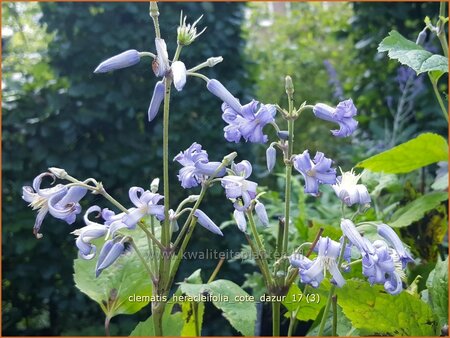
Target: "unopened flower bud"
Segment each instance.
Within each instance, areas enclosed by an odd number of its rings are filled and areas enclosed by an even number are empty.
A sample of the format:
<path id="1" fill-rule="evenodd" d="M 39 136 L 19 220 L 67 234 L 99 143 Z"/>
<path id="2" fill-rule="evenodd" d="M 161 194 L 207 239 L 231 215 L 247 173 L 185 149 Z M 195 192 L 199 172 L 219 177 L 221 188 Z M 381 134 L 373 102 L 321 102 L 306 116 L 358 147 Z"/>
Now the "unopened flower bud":
<path id="1" fill-rule="evenodd" d="M 152 97 L 148 110 L 148 119 L 150 123 L 156 116 L 159 110 L 161 104 L 164 99 L 165 87 L 165 86 L 163 81 L 158 81 L 155 86 L 154 89 Z"/>
<path id="2" fill-rule="evenodd" d="M 418 36 L 416 40 L 416 44 L 422 46 L 423 46 L 424 43 L 427 36 L 427 34 L 426 29 L 428 28 L 424 28 L 418 35 Z"/>
<path id="3" fill-rule="evenodd" d="M 54 167 L 50 167 L 52 168 L 49 168 L 49 171 L 58 178 L 60 179 L 64 179 L 68 176 L 67 172 L 63 169 Z"/>
<path id="4" fill-rule="evenodd" d="M 233 162 L 233 161 L 237 156 L 238 155 L 237 152 L 233 152 L 229 154 L 224 157 L 222 162 L 223 162 L 227 165 L 228 165 Z"/>
<path id="5" fill-rule="evenodd" d="M 208 68 L 209 67 L 213 67 L 219 63 L 221 63 L 223 61 L 223 57 L 221 56 L 217 57 L 211 57 L 207 59 Z"/>
<path id="6" fill-rule="evenodd" d="M 285 79 L 285 89 L 288 96 L 292 96 L 294 92 L 294 86 L 292 80 L 293 79 L 289 76 L 286 76 Z"/>
<path id="7" fill-rule="evenodd" d="M 190 203 L 194 203 L 199 199 L 200 195 L 190 195 L 189 197 L 188 195 L 187 202 Z"/>
<path id="8" fill-rule="evenodd" d="M 255 211 L 259 219 L 263 225 L 264 226 L 269 226 L 269 221 L 267 213 L 264 205 L 258 201 L 255 206 Z"/>
<path id="9" fill-rule="evenodd" d="M 285 130 L 277 132 L 277 136 L 282 140 L 288 140 L 289 136 L 289 135 L 288 131 L 283 131 Z"/>
<path id="10" fill-rule="evenodd" d="M 124 68 L 135 65 L 135 64 L 139 63 L 140 59 L 140 55 L 137 50 L 131 49 L 133 50 L 128 50 L 120 54 L 114 56 L 102 62 L 94 71 L 94 73 L 103 73 L 119 69 Z"/>
<path id="11" fill-rule="evenodd" d="M 175 88 L 180 92 L 183 88 L 186 82 L 186 68 L 184 63 L 180 61 L 177 61 L 172 64 L 172 68 L 173 80 Z"/>
<path id="12" fill-rule="evenodd" d="M 239 229 L 243 232 L 245 232 L 247 228 L 247 224 L 244 213 L 243 212 L 238 210 L 234 210 L 233 216 Z"/>
<path id="13" fill-rule="evenodd" d="M 158 178 L 154 178 L 156 179 L 153 179 L 150 185 L 150 189 L 152 193 L 157 193 L 157 192 L 159 188 L 160 179 Z"/>
<path id="14" fill-rule="evenodd" d="M 272 171 L 275 165 L 276 159 L 276 150 L 273 146 L 269 146 L 269 147 L 266 151 L 266 155 L 267 167 L 269 172 L 273 172 Z"/>

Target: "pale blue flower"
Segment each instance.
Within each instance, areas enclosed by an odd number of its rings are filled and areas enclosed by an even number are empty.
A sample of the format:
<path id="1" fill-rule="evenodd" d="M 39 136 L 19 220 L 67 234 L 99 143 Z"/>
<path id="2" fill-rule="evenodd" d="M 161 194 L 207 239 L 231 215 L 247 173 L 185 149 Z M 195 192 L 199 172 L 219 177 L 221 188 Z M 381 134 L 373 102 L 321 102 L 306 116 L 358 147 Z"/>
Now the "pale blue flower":
<path id="1" fill-rule="evenodd" d="M 150 123 L 156 116 L 159 110 L 160 106 L 164 99 L 165 91 L 165 86 L 163 81 L 158 81 L 155 86 L 154 89 L 152 97 L 148 110 L 148 119 Z"/>
<path id="2" fill-rule="evenodd" d="M 234 202 L 234 207 L 239 210 L 242 211 L 246 209 L 250 206 L 251 201 L 256 197 L 257 189 L 257 183 L 245 179 L 251 175 L 252 169 L 251 163 L 245 160 L 237 164 L 233 163 L 232 170 L 238 175 L 229 175 L 222 178 L 221 183 L 225 190 L 226 197 L 230 199 Z"/>
<path id="3" fill-rule="evenodd" d="M 272 145 L 268 147 L 266 151 L 266 157 L 267 167 L 269 172 L 272 172 L 276 162 L 276 150 Z"/>
<path id="4" fill-rule="evenodd" d="M 319 103 L 314 106 L 313 111 L 315 116 L 321 119 L 339 124 L 340 128 L 339 130 L 331 130 L 332 134 L 337 137 L 346 137 L 352 134 L 356 130 L 358 123 L 353 117 L 357 115 L 357 109 L 353 103 L 352 99 L 348 99 L 339 103 L 336 108 L 331 107 L 325 104 Z"/>
<path id="5" fill-rule="evenodd" d="M 319 184 L 336 184 L 336 169 L 331 168 L 332 160 L 328 158 L 326 158 L 322 152 L 317 152 L 312 162 L 310 158 L 309 151 L 305 150 L 302 154 L 294 156 L 293 165 L 295 169 L 301 173 L 305 180 L 305 193 L 317 196 L 319 192 Z"/>
<path id="6" fill-rule="evenodd" d="M 382 237 L 396 250 L 400 260 L 402 263 L 403 270 L 409 262 L 414 262 L 414 260 L 410 254 L 406 250 L 403 244 L 398 236 L 393 229 L 389 226 L 385 224 L 381 224 L 377 226 L 378 230 L 378 234 Z"/>
<path id="7" fill-rule="evenodd" d="M 140 62 L 140 55 L 137 50 L 131 49 L 133 50 L 128 50 L 120 54 L 114 56 L 100 63 L 94 71 L 94 73 L 103 73 L 115 70 L 132 66 Z"/>
<path id="8" fill-rule="evenodd" d="M 135 208 L 130 208 L 128 213 L 123 216 L 122 220 L 117 221 L 126 225 L 129 229 L 133 229 L 136 225 L 144 216 L 149 215 L 153 215 L 160 221 L 164 219 L 164 206 L 156 204 L 165 197 L 163 196 L 149 191 L 139 187 L 133 187 L 129 189 L 129 197 L 131 201 L 135 206 Z"/>
<path id="9" fill-rule="evenodd" d="M 221 164 L 221 162 L 209 162 L 207 152 L 203 150 L 201 145 L 194 142 L 188 149 L 183 152 L 180 152 L 173 160 L 179 162 L 183 167 L 179 172 L 178 178 L 183 188 L 189 188 L 197 186 L 214 174 L 217 177 L 221 177 L 226 173 L 226 169 L 222 168 L 219 172 L 215 173 Z"/>
<path id="10" fill-rule="evenodd" d="M 242 232 L 245 232 L 247 228 L 247 224 L 244 212 L 243 212 L 239 210 L 235 209 L 233 213 L 233 216 L 238 227 Z"/>
<path id="11" fill-rule="evenodd" d="M 173 62 L 171 67 L 172 71 L 173 81 L 174 85 L 177 90 L 177 91 L 181 91 L 183 88 L 186 82 L 186 72 L 187 74 L 186 68 L 184 63 L 180 61 Z"/>
<path id="12" fill-rule="evenodd" d="M 219 81 L 215 79 L 210 79 L 207 83 L 207 89 L 213 94 L 219 98 L 234 110 L 238 112 L 240 112 L 242 108 L 241 104 L 240 104 L 238 99 L 233 96 Z"/>
<path id="13" fill-rule="evenodd" d="M 255 212 L 263 226 L 269 226 L 269 221 L 267 213 L 265 206 L 261 202 L 257 201 L 255 205 Z"/>
<path id="14" fill-rule="evenodd" d="M 370 196 L 366 187 L 362 184 L 356 184 L 362 175 L 363 174 L 355 175 L 352 170 L 348 172 L 342 172 L 342 176 L 338 177 L 336 184 L 332 185 L 332 187 L 336 194 L 347 206 L 351 206 L 354 204 L 365 205 L 370 204 L 371 200 Z"/>

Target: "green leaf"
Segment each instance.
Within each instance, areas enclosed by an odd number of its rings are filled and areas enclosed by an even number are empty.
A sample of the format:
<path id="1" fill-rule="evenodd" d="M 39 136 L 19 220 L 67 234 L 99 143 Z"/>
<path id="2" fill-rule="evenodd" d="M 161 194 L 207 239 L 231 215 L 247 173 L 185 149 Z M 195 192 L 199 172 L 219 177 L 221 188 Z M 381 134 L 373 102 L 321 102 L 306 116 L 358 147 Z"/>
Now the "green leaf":
<path id="1" fill-rule="evenodd" d="M 448 257 L 447 257 L 445 261 L 439 260 L 436 265 L 435 269 L 431 272 L 428 278 L 426 283 L 428 290 L 428 295 L 430 303 L 433 309 L 439 320 L 439 327 L 441 327 L 445 324 L 448 324 Z"/>
<path id="2" fill-rule="evenodd" d="M 416 71 L 417 74 L 433 71 L 448 72 L 448 59 L 441 55 L 433 54 L 425 50 L 414 42 L 407 39 L 395 30 L 390 32 L 388 37 L 384 38 L 378 46 L 378 52 L 388 52 L 389 58 L 397 60 L 402 64 L 406 65 Z"/>
<path id="3" fill-rule="evenodd" d="M 203 322 L 203 318 L 205 305 L 201 302 L 189 301 L 178 302 L 181 305 L 183 322 L 184 322 L 183 327 L 181 332 L 181 336 L 197 336 L 201 335 L 201 330 Z M 185 280 L 185 283 L 194 284 L 203 284 L 200 273 L 201 273 L 201 269 L 198 269 L 190 276 Z M 181 296 L 182 294 L 180 287 L 174 295 Z"/>
<path id="4" fill-rule="evenodd" d="M 401 173 L 407 173 L 422 167 L 441 161 L 447 161 L 448 153 L 448 145 L 446 140 L 441 136 L 431 133 L 424 133 L 413 139 L 367 159 L 357 164 L 357 167 L 362 167 L 375 172 L 380 172 L 396 174 Z"/>
<path id="5" fill-rule="evenodd" d="M 102 272 L 98 278 L 95 277 L 95 268 L 98 255 L 93 260 L 84 260 L 79 258 L 74 260 L 74 280 L 77 288 L 99 304 L 106 316 L 111 318 L 119 314 L 132 314 L 138 311 L 149 303 L 152 292 L 152 287 L 150 279 L 145 269 L 134 250 L 132 250 L 121 256 L 112 266 Z M 145 234 L 142 230 L 136 229 L 133 233 L 136 243 L 141 250 L 145 250 L 146 246 Z M 99 252 L 104 243 L 104 240 L 97 240 L 95 243 Z"/>
<path id="6" fill-rule="evenodd" d="M 424 214 L 440 205 L 440 203 L 448 199 L 448 192 L 433 192 L 428 194 L 427 194 L 420 197 L 403 207 L 399 209 L 393 214 L 392 219 L 389 223 L 390 226 L 394 228 L 399 228 L 408 226 L 414 222 L 420 220 L 424 215 Z"/>
<path id="7" fill-rule="evenodd" d="M 256 307 L 254 302 L 250 301 L 251 296 L 233 282 L 226 280 L 217 280 L 207 284 L 200 284 L 180 283 L 180 288 L 182 292 L 191 297 L 198 297 L 206 294 L 210 295 L 213 303 L 218 309 L 222 310 L 224 316 L 234 328 L 246 336 L 253 336 L 256 319 Z M 241 297 L 237 299 L 236 297 Z"/>
<path id="8" fill-rule="evenodd" d="M 347 283 L 341 288 L 336 291 L 338 298 L 338 303 L 342 308 L 345 315 L 351 322 L 353 326 L 360 331 L 361 335 L 422 336 L 432 336 L 436 334 L 436 321 L 430 306 L 418 297 L 405 292 L 399 294 L 394 296 L 385 292 L 383 287 L 378 285 L 370 286 L 367 281 L 347 280 Z"/>
<path id="9" fill-rule="evenodd" d="M 162 321 L 163 333 L 166 336 L 180 336 L 183 326 L 184 322 L 182 316 L 182 312 L 172 313 L 174 309 L 175 302 L 169 301 L 165 308 Z M 153 317 L 151 316 L 146 320 L 139 323 L 131 333 L 130 336 L 154 336 L 155 334 L 154 326 L 153 321 Z"/>
<path id="10" fill-rule="evenodd" d="M 300 288 L 296 284 L 292 284 L 286 297 L 282 304 L 291 312 L 298 310 L 296 317 L 297 319 L 302 321 L 315 320 L 323 307 L 325 303 L 322 301 L 316 302 L 308 301 L 306 295 L 301 292 Z M 321 299 L 326 299 L 326 291 L 320 292 L 324 298 Z M 311 293 L 317 293 L 318 289 L 314 289 Z M 287 317 L 291 316 L 287 312 Z"/>

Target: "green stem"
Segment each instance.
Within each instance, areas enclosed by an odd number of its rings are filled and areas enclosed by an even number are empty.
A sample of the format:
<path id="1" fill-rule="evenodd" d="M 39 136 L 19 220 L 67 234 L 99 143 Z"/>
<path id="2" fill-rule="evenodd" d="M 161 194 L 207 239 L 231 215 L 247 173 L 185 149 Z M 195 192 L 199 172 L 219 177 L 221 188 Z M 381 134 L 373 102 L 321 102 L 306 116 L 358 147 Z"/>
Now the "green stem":
<path id="1" fill-rule="evenodd" d="M 246 239 L 248 243 L 255 258 L 255 261 L 259 268 L 263 276 L 263 279 L 266 284 L 266 289 L 270 290 L 272 286 L 272 279 L 269 270 L 265 268 L 259 256 L 257 251 L 258 251 L 253 242 L 248 234 L 245 234 Z"/>
<path id="2" fill-rule="evenodd" d="M 142 263 L 147 271 L 147 272 L 149 275 L 154 284 L 156 280 L 152 272 L 145 259 L 138 248 L 133 239 L 130 236 L 130 242 L 133 248 L 137 254 Z"/>
<path id="3" fill-rule="evenodd" d="M 156 1 L 150 1 L 150 8 L 149 13 L 153 21 L 155 29 L 155 34 L 156 38 L 161 38 L 160 30 L 159 25 L 159 21 L 158 19 L 159 15 L 159 11 L 158 6 Z"/>
<path id="4" fill-rule="evenodd" d="M 280 303 L 278 302 L 272 302 L 272 319 L 273 325 L 272 336 L 275 337 L 279 337 L 280 335 Z"/>
<path id="5" fill-rule="evenodd" d="M 445 30 L 445 22 L 444 22 L 440 19 L 439 18 L 438 25 L 438 32 L 437 36 L 441 44 L 445 57 L 448 57 L 448 45 Z M 440 6 L 439 15 L 441 17 L 447 17 L 446 8 L 446 2 L 440 2 Z"/>
<path id="6" fill-rule="evenodd" d="M 159 247 L 161 251 L 165 251 L 166 249 L 162 244 L 155 236 L 155 235 L 148 230 L 145 225 L 141 220 L 140 222 L 139 220 L 138 225 L 154 243 Z"/>
<path id="7" fill-rule="evenodd" d="M 169 118 L 170 100 L 171 86 L 172 80 L 166 76 L 165 81 L 164 110 L 163 115 L 163 175 L 164 197 L 164 213 L 165 217 L 164 222 L 164 226 L 162 230 L 161 240 L 164 246 L 169 247 L 170 241 L 170 232 L 171 234 L 169 215 L 170 200 L 169 177 Z"/>
<path id="8" fill-rule="evenodd" d="M 285 221 L 281 216 L 278 223 L 278 226 L 277 241 L 276 248 L 276 253 L 277 257 L 280 257 L 282 252 L 283 240 L 283 236 L 285 224 Z"/>
<path id="9" fill-rule="evenodd" d="M 152 302 L 152 314 L 154 326 L 154 332 L 156 337 L 160 337 L 163 336 L 162 319 L 166 303 L 162 302 Z"/>
<path id="10" fill-rule="evenodd" d="M 337 295 L 334 295 L 332 298 L 333 317 L 332 328 L 332 335 L 333 337 L 337 336 Z"/>
<path id="11" fill-rule="evenodd" d="M 173 56 L 173 61 L 171 62 L 175 62 L 179 60 L 178 59 L 179 57 L 183 46 L 179 45 L 177 45 L 177 46 L 174 57 Z"/>
<path id="12" fill-rule="evenodd" d="M 188 76 L 192 76 L 197 77 L 202 79 L 206 82 L 210 81 L 209 80 L 209 78 L 204 75 L 199 73 L 193 72 L 188 71 L 187 74 Z"/>
<path id="13" fill-rule="evenodd" d="M 435 96 L 437 99 L 442 112 L 447 122 L 448 120 L 448 115 L 447 110 L 445 106 L 441 96 L 437 87 L 437 81 L 433 80 L 433 79 L 429 73 L 429 76 L 433 89 Z"/>
<path id="14" fill-rule="evenodd" d="M 333 284 L 330 289 L 326 304 L 321 321 L 321 322 L 319 327 L 318 336 L 323 336 L 323 332 L 327 318 L 331 303 L 334 293 L 336 286 Z M 341 266 L 345 250 L 347 243 L 347 239 L 344 239 L 344 241 L 341 247 L 341 248 L 338 260 L 338 268 Z"/>
<path id="15" fill-rule="evenodd" d="M 219 261 L 217 265 L 207 282 L 207 284 L 213 282 L 216 277 L 219 271 L 225 260 L 226 259 L 222 257 Z"/>

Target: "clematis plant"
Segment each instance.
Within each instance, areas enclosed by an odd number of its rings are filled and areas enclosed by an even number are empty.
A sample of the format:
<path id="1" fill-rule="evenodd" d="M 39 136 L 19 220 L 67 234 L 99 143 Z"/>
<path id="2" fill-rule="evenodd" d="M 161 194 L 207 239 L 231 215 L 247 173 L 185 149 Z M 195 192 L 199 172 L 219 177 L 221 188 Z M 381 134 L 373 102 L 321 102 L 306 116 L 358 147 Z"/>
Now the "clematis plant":
<path id="1" fill-rule="evenodd" d="M 95 178 L 79 179 L 71 176 L 64 169 L 52 168 L 36 177 L 31 186 L 23 186 L 23 199 L 38 212 L 33 230 L 36 237 L 42 238 L 40 231 L 44 217 L 48 214 L 69 224 L 73 224 L 82 210 L 80 202 L 88 192 L 102 196 L 112 204 L 112 210 L 95 205 L 89 206 L 83 215 L 84 226 L 72 232 L 81 259 L 88 260 L 97 259 L 92 275 L 100 276 L 131 252 L 137 256 L 148 275 L 147 282 L 151 283 L 153 300 L 151 304 L 154 335 L 161 336 L 166 333 L 163 324 L 173 309 L 167 305 L 182 258 L 197 223 L 202 227 L 217 236 L 224 236 L 220 227 L 200 208 L 210 187 L 216 184 L 222 187 L 237 226 L 234 230 L 242 233 L 250 247 L 263 277 L 267 293 L 271 296 L 285 296 L 291 287 L 299 281 L 306 287 L 317 288 L 327 279 L 332 283 L 320 323 L 318 335 L 322 335 L 336 287 L 342 287 L 347 282 L 345 277 L 351 266 L 361 264 L 363 273 L 370 285 L 381 284 L 388 293 L 395 295 L 403 291 L 404 271 L 413 259 L 393 229 L 380 221 L 355 224 L 355 216 L 362 214 L 370 207 L 371 198 L 367 188 L 358 182 L 361 175 L 350 170 L 337 177 L 334 160 L 317 150 L 313 158 L 309 148 L 298 154 L 294 153 L 294 125 L 304 112 L 311 111 L 318 119 L 339 124 L 339 129 L 331 130 L 332 137 L 349 137 L 358 127 L 356 107 L 351 99 L 340 102 L 334 107 L 323 103 L 294 105 L 294 87 L 290 75 L 285 78 L 288 107 L 284 109 L 278 105 L 262 103 L 255 99 L 243 105 L 218 79 L 211 79 L 198 71 L 224 61 L 221 57 L 213 57 L 189 69 L 181 58 L 183 48 L 191 45 L 205 30 L 197 31 L 201 17 L 192 24 L 187 24 L 187 18 L 181 13 L 177 36 L 177 48 L 170 59 L 165 40 L 161 36 L 159 25 L 159 9 L 155 2 L 150 3 L 150 12 L 155 32 L 155 50 L 151 52 L 132 49 L 109 58 L 99 64 L 93 73 L 102 73 L 119 70 L 138 64 L 144 56 L 151 58 L 156 81 L 148 109 L 148 121 L 153 122 L 163 104 L 163 135 L 162 139 L 163 163 L 162 192 L 158 178 L 153 180 L 148 191 L 142 187 L 129 187 L 129 204 L 121 203 L 108 193 L 101 182 Z M 205 82 L 207 90 L 221 101 L 221 116 L 226 125 L 223 130 L 225 140 L 234 143 L 245 142 L 267 144 L 266 157 L 268 171 L 273 173 L 277 160 L 283 159 L 285 184 L 283 216 L 277 222 L 275 260 L 269 255 L 267 244 L 261 240 L 259 222 L 264 228 L 275 226 L 268 215 L 263 198 L 264 193 L 252 177 L 252 164 L 246 159 L 236 162 L 237 153 L 233 152 L 221 159 L 210 160 L 208 153 L 198 142 L 169 160 L 170 105 L 172 85 L 181 92 L 192 76 Z M 290 242 L 292 179 L 298 173 L 303 178 L 305 194 L 319 198 L 322 185 L 330 185 L 336 194 L 336 203 L 341 203 L 343 209 L 358 206 L 354 216 L 335 220 L 342 232 L 339 242 L 325 236 L 319 231 L 314 242 L 294 243 Z M 198 189 L 175 206 L 170 199 L 169 165 L 174 162 L 179 168 L 178 180 L 183 189 Z M 280 336 L 281 300 L 272 301 L 273 335 Z M 379 238 L 372 241 L 362 235 L 362 225 L 375 227 Z M 136 234 L 138 227 L 146 235 L 148 243 L 146 249 L 137 243 Z M 45 176 L 62 182 L 47 188 L 41 188 Z M 275 140 L 269 140 L 266 128 L 274 128 L 276 136 Z M 105 325 L 108 334 L 110 317 L 107 313 Z M 99 239 L 105 240 L 99 251 L 96 244 Z M 289 335 L 296 320 L 291 318 Z M 308 253 L 304 256 L 303 248 L 308 248 Z M 287 126 L 280 128 L 281 122 Z"/>

